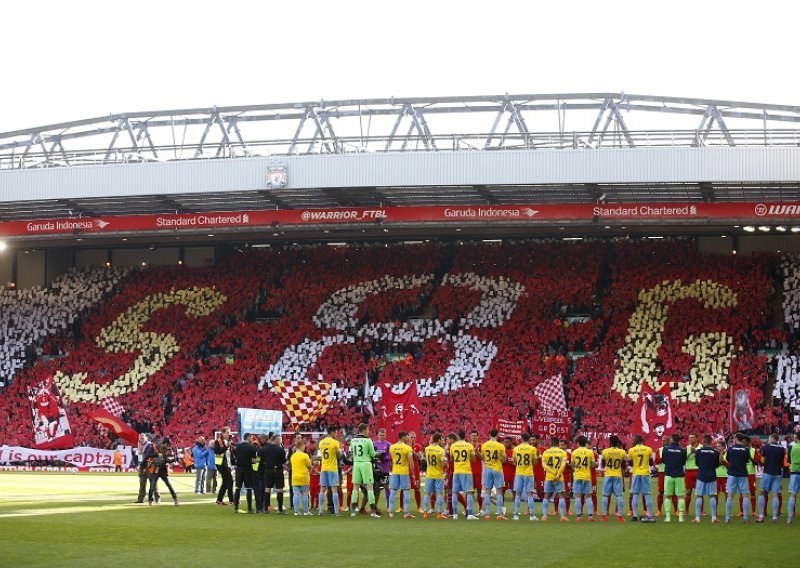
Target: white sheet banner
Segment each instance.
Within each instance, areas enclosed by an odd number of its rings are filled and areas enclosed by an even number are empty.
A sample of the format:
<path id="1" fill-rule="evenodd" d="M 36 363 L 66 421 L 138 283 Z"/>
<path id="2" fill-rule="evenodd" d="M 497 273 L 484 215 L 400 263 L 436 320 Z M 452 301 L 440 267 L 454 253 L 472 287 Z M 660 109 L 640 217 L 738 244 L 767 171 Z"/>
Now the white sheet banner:
<path id="1" fill-rule="evenodd" d="M 80 468 L 105 467 L 114 468 L 114 455 L 116 450 L 111 450 L 83 447 L 54 451 L 33 449 L 21 447 L 2 445 L 0 449 L 0 464 L 5 464 L 28 461 L 46 461 L 59 460 L 73 465 Z M 131 453 L 128 447 L 119 449 L 122 460 L 121 466 L 125 468 L 130 467 Z"/>

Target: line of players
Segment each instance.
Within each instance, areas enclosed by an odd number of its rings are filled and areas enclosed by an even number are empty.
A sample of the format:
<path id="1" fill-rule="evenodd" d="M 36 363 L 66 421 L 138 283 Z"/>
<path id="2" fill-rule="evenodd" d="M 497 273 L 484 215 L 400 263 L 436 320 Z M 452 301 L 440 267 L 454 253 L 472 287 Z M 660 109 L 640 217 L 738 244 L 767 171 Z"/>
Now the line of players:
<path id="1" fill-rule="evenodd" d="M 460 502 L 468 520 L 489 519 L 492 501 L 495 506 L 495 519 L 506 520 L 505 493 L 513 488 L 513 520 L 519 520 L 522 504 L 526 503 L 530 521 L 540 520 L 535 513 L 535 469 L 540 463 L 544 473 L 541 521 L 548 521 L 551 505 L 562 523 L 568 521 L 569 493 L 573 496 L 576 521 L 583 522 L 585 504 L 587 521 L 593 522 L 596 508 L 595 492 L 598 466 L 603 473 L 601 520 L 607 522 L 612 498 L 616 498 L 616 520 L 624 523 L 623 479 L 628 468 L 631 474 L 629 512 L 634 520 L 653 521 L 651 494 L 651 468 L 658 467 L 659 517 L 663 501 L 664 522 L 670 522 L 676 503 L 679 523 L 685 520 L 693 490 L 695 494 L 695 524 L 700 522 L 707 497 L 712 523 L 720 523 L 717 513 L 717 494 L 726 493 L 725 522 L 730 523 L 735 495 L 742 497 L 740 508 L 745 522 L 750 521 L 751 491 L 756 463 L 764 467 L 757 504 L 756 522 L 764 522 L 768 497 L 772 495 L 772 521 L 777 522 L 781 505 L 782 474 L 787 453 L 774 434 L 758 455 L 749 445 L 749 437 L 737 433 L 732 444 L 713 443 L 710 435 L 703 436 L 702 443 L 692 434 L 686 447 L 681 446 L 679 434 L 671 436 L 657 452 L 645 445 L 641 436 L 635 437 L 633 446 L 626 451 L 617 435 L 610 438 L 610 445 L 599 456 L 587 446 L 588 441 L 583 435 L 576 438 L 576 447 L 570 450 L 566 441 L 551 437 L 548 449 L 540 450 L 538 437 L 522 434 L 522 443 L 512 447 L 508 438 L 501 444 L 494 429 L 489 440 L 477 444 L 477 432 L 472 433 L 472 442 L 466 441 L 464 431 L 445 437 L 434 433 L 427 448 L 411 443 L 409 433 L 401 432 L 398 441 L 389 447 L 391 466 L 388 501 L 389 516 L 402 509 L 405 518 L 415 518 L 410 509 L 410 495 L 419 476 L 418 463 L 424 460 L 427 466 L 422 504 L 424 519 L 435 513 L 437 518 L 458 518 Z M 376 455 L 367 425 L 362 424 L 350 444 L 353 463 L 353 486 L 367 494 L 367 512 L 377 517 L 371 464 Z M 321 460 L 320 504 L 318 513 L 322 515 L 327 491 L 333 489 L 334 513 L 338 515 L 338 461 L 342 456 L 340 445 L 332 428 L 328 436 L 318 443 Z M 795 433 L 795 442 L 789 450 L 791 476 L 788 524 L 793 521 L 797 493 L 800 489 L 800 440 Z M 356 515 L 359 490 L 351 492 L 351 514 Z M 644 516 L 638 514 L 640 495 L 644 501 Z M 402 508 L 395 510 L 395 504 L 402 495 Z M 478 512 L 474 506 L 476 487 L 478 491 Z M 447 487 L 450 494 L 449 503 L 445 504 Z M 475 483 L 477 469 L 480 485 Z"/>

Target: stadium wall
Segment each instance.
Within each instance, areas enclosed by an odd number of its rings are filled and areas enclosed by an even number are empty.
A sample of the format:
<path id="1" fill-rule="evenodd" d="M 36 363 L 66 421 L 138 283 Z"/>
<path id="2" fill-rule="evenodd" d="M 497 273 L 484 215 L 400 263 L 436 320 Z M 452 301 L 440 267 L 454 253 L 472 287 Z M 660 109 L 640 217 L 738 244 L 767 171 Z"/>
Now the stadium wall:
<path id="1" fill-rule="evenodd" d="M 794 182 L 800 179 L 800 147 L 728 147 L 720 148 L 658 147 L 654 148 L 619 148 L 575 150 L 532 150 L 378 153 L 284 156 L 85 166 L 0 171 L 0 202 L 66 198 L 89 198 L 182 193 L 194 194 L 238 190 L 256 190 L 265 188 L 267 167 L 280 164 L 287 168 L 289 188 L 427 186 L 603 183 L 768 182 Z"/>

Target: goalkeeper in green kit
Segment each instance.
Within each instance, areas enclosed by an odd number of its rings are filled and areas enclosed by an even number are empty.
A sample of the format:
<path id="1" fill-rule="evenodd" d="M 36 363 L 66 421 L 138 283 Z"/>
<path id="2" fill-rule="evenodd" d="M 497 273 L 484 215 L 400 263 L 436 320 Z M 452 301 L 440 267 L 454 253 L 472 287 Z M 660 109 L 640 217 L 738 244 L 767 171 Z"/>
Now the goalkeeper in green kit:
<path id="1" fill-rule="evenodd" d="M 351 496 L 351 517 L 356 516 L 358 509 L 358 497 L 361 492 L 362 488 L 366 490 L 368 498 L 367 512 L 377 519 L 379 515 L 374 512 L 375 504 L 373 468 L 372 460 L 377 456 L 372 440 L 369 436 L 369 425 L 363 423 L 358 426 L 358 435 L 352 438 L 350 442 L 350 450 L 353 463 L 352 477 L 353 489 Z"/>

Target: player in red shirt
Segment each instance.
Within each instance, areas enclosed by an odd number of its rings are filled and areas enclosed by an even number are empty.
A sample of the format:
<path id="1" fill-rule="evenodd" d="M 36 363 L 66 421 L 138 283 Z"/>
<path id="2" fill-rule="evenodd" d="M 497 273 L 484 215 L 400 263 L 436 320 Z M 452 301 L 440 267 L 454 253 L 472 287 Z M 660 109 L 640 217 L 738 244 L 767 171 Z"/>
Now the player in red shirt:
<path id="1" fill-rule="evenodd" d="M 479 510 L 483 512 L 482 469 L 482 461 L 479 459 L 475 459 L 471 464 L 473 479 L 473 484 L 477 497 Z M 474 447 L 476 455 L 480 455 L 481 449 L 481 445 L 477 429 L 470 432 L 470 442 Z"/>
<path id="2" fill-rule="evenodd" d="M 545 472 L 542 465 L 542 461 L 540 458 L 534 466 L 534 475 L 535 489 L 537 494 L 537 498 L 540 502 L 543 498 L 544 490 Z M 531 437 L 530 443 L 537 451 L 540 455 L 542 450 L 539 448 L 541 437 L 537 434 L 532 434 Z"/>
<path id="3" fill-rule="evenodd" d="M 424 512 L 421 506 L 420 481 L 420 463 L 416 458 L 412 458 L 410 462 L 409 473 L 411 489 L 414 491 L 414 495 L 419 514 Z M 423 454 L 423 446 L 416 441 L 416 432 L 409 432 L 409 444 L 417 455 Z"/>
<path id="4" fill-rule="evenodd" d="M 516 471 L 516 465 L 514 459 L 513 451 L 515 445 L 514 440 L 508 436 L 504 438 L 503 442 L 506 449 L 506 455 L 507 461 L 503 464 L 504 482 L 504 491 L 510 491 L 512 500 L 514 497 L 514 492 L 513 490 Z"/>

